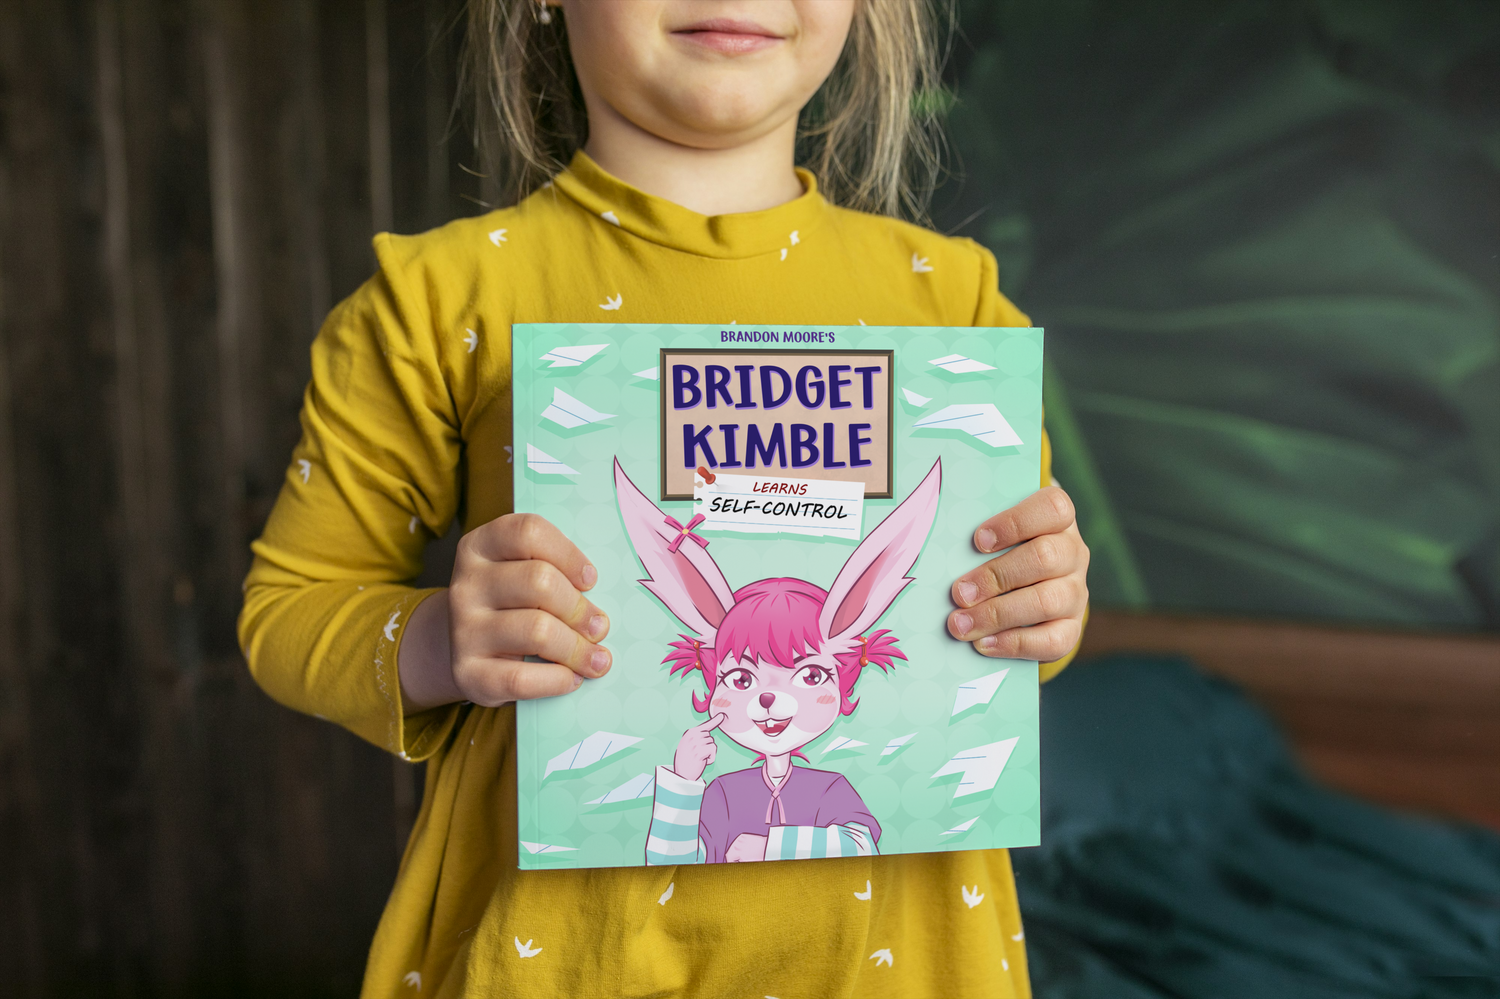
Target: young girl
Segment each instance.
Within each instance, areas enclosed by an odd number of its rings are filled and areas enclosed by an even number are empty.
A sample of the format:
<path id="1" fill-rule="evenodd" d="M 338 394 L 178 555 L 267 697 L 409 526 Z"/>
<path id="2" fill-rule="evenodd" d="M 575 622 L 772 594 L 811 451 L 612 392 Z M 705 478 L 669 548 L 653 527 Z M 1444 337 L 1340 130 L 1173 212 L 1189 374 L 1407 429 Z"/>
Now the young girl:
<path id="1" fill-rule="evenodd" d="M 256 680 L 283 704 L 328 718 L 407 759 L 429 761 L 423 804 L 369 958 L 364 996 L 1026 996 L 1024 937 L 1005 851 L 848 857 L 807 862 L 518 872 L 513 700 L 567 694 L 610 669 L 609 612 L 583 595 L 599 580 L 586 555 L 543 519 L 511 510 L 509 330 L 514 321 L 1025 326 L 1029 322 L 999 293 L 993 256 L 968 240 L 945 238 L 889 216 L 916 212 L 931 176 L 930 133 L 913 114 L 937 84 L 928 0 L 473 0 L 469 30 L 488 128 L 497 136 L 497 170 L 518 203 L 414 238 L 376 237 L 380 273 L 334 311 L 314 344 L 300 440 L 247 581 L 240 636 Z M 975 548 L 1000 555 L 953 583 L 949 632 L 982 655 L 1052 661 L 1051 675 L 1081 636 L 1087 556 L 1065 493 L 1052 486 L 975 527 Z M 413 590 L 425 543 L 460 517 L 465 530 L 449 588 Z"/>

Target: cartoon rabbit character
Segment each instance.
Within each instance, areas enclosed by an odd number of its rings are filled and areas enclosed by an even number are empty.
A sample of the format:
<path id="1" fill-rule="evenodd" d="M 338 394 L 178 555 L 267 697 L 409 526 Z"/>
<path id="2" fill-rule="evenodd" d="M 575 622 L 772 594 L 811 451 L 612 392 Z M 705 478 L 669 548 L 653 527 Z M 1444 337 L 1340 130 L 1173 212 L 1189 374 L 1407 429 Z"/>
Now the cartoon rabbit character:
<path id="1" fill-rule="evenodd" d="M 709 696 L 692 695 L 694 708 L 710 717 L 682 735 L 671 766 L 656 767 L 653 813 L 646 849 L 646 864 L 710 863 L 876 854 L 881 829 L 858 794 L 842 774 L 793 765 L 801 749 L 858 706 L 850 697 L 861 671 L 872 664 L 887 672 L 902 655 L 889 631 L 868 632 L 905 587 L 936 516 L 941 480 L 940 460 L 907 498 L 853 551 L 828 591 L 797 578 L 766 578 L 732 591 L 701 537 L 665 514 L 633 484 L 616 459 L 614 470 L 618 502 L 629 537 L 649 577 L 639 581 L 694 634 L 682 635 L 665 658 L 673 674 L 700 671 Z M 722 775 L 705 785 L 701 775 L 716 756 L 714 729 L 758 755 L 757 766 Z"/>

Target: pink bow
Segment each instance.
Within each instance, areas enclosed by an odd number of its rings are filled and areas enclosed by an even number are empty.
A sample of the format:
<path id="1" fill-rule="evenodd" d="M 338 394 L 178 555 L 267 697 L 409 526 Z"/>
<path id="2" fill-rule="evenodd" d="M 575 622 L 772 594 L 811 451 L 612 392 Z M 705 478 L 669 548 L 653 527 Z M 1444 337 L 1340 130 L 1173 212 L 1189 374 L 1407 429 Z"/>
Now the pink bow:
<path id="1" fill-rule="evenodd" d="M 683 525 L 669 515 L 664 517 L 665 523 L 680 532 L 668 547 L 668 551 L 676 554 L 684 538 L 690 538 L 704 548 L 708 547 L 708 540 L 694 533 L 694 528 L 706 519 L 702 513 L 694 515 L 687 525 Z"/>
<path id="2" fill-rule="evenodd" d="M 791 772 L 791 767 L 779 784 L 773 783 L 767 773 L 768 762 L 762 769 L 762 775 L 764 783 L 771 792 L 765 820 L 767 825 L 771 824 L 773 807 L 779 808 L 779 825 L 786 825 L 785 805 L 780 798 L 781 792 L 789 779 Z"/>

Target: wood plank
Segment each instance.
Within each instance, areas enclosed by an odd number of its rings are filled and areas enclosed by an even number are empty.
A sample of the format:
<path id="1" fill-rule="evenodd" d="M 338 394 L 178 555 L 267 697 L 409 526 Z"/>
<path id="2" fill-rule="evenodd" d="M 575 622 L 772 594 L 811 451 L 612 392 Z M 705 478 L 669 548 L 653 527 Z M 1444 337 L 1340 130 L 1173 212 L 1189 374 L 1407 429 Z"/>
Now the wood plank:
<path id="1" fill-rule="evenodd" d="M 1082 650 L 1085 656 L 1124 650 L 1173 652 L 1189 656 L 1209 670 L 1258 691 L 1402 705 L 1467 706 L 1500 706 L 1500 637 L 1350 628 L 1228 618 L 1101 611 L 1092 614 Z"/>
<path id="2" fill-rule="evenodd" d="M 1500 638 L 1490 636 L 1403 632 L 1239 619 L 1100 611 L 1092 615 L 1081 653 L 1084 657 L 1126 652 L 1182 655 L 1209 672 L 1237 683 L 1276 717 L 1307 769 L 1334 787 L 1390 806 L 1459 818 L 1500 828 Z"/>

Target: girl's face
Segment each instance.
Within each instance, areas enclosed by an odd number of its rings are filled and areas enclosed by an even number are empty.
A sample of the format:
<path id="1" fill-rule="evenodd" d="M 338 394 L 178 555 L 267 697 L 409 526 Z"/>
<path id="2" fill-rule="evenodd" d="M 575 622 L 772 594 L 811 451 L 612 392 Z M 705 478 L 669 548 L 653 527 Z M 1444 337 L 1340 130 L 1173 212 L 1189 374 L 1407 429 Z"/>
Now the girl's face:
<path id="1" fill-rule="evenodd" d="M 750 142 L 783 127 L 795 128 L 796 116 L 832 70 L 844 46 L 857 0 L 552 0 L 563 8 L 573 59 L 591 118 L 611 111 L 638 128 L 674 143 L 700 149 L 728 149 Z"/>
<path id="2" fill-rule="evenodd" d="M 717 685 L 712 693 L 710 714 L 725 713 L 726 717 L 719 729 L 742 747 L 770 756 L 780 756 L 799 748 L 826 732 L 838 717 L 841 701 L 834 660 L 817 655 L 799 660 L 791 669 L 763 661 L 728 659 L 720 665 Z"/>

